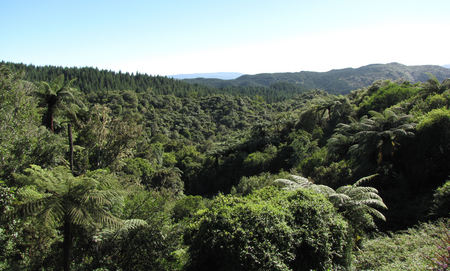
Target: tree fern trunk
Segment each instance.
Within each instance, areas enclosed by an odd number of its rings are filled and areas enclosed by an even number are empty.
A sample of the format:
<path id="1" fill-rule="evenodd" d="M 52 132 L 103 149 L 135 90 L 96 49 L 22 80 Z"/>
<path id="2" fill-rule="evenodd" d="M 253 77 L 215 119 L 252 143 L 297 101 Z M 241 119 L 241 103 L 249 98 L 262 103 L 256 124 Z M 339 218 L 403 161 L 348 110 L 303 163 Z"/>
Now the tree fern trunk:
<path id="1" fill-rule="evenodd" d="M 51 96 L 47 99 L 47 103 L 46 122 L 45 124 L 48 129 L 50 129 L 53 133 L 54 131 L 54 116 L 55 108 L 57 104 L 57 99 L 55 95 Z"/>
<path id="2" fill-rule="evenodd" d="M 54 134 L 54 124 L 53 113 L 51 113 L 50 117 L 49 115 L 50 121 L 50 129 Z"/>
<path id="3" fill-rule="evenodd" d="M 72 132 L 71 125 L 69 122 L 68 127 L 68 132 L 69 148 L 69 152 L 70 158 L 69 156 L 70 168 L 73 176 L 74 172 L 74 162 L 73 157 L 74 153 L 73 148 L 73 143 Z"/>
<path id="4" fill-rule="evenodd" d="M 64 237 L 63 244 L 63 265 L 64 271 L 70 271 L 71 255 L 73 242 L 72 244 L 72 238 L 71 225 L 69 217 L 68 218 L 67 214 L 64 220 L 64 226 L 63 239 Z"/>
<path id="5" fill-rule="evenodd" d="M 47 106 L 47 110 L 43 116 L 42 120 L 42 124 L 46 127 L 51 131 L 54 132 L 54 118 L 53 116 L 54 112 L 54 108 L 50 106 Z"/>

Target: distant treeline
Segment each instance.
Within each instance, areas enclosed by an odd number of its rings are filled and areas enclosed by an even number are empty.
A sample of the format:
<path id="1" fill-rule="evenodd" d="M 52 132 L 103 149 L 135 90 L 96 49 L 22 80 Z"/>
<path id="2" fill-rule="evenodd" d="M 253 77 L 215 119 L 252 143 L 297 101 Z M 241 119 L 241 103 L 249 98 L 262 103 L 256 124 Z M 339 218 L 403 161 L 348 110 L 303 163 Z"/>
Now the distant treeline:
<path id="1" fill-rule="evenodd" d="M 86 94 L 99 91 L 122 90 L 132 90 L 139 93 L 146 92 L 151 92 L 158 95 L 172 94 L 178 97 L 199 96 L 206 96 L 214 94 L 229 94 L 239 96 L 251 96 L 249 97 L 261 96 L 265 101 L 270 103 L 280 101 L 294 97 L 306 90 L 305 88 L 286 82 L 278 82 L 273 84 L 268 87 L 262 86 L 236 86 L 214 87 L 198 84 L 192 84 L 163 76 L 153 76 L 139 73 L 117 72 L 106 70 L 99 70 L 98 68 L 86 67 L 81 68 L 73 67 L 41 66 L 30 65 L 6 62 L 0 62 L 0 64 L 9 66 L 12 71 L 17 72 L 24 71 L 24 80 L 35 82 L 46 81 L 50 81 L 62 73 L 67 80 L 76 79 L 72 85 Z"/>

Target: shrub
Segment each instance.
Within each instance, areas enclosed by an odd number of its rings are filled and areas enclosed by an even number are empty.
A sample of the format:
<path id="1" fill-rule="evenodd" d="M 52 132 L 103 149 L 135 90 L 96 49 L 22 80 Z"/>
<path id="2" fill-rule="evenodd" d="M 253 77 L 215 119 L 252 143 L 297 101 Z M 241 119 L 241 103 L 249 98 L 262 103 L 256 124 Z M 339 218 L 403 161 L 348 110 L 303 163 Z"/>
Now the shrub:
<path id="1" fill-rule="evenodd" d="M 435 190 L 435 192 L 433 195 L 433 204 L 431 208 L 431 215 L 439 217 L 448 217 L 450 214 L 450 180 L 447 180 L 445 184 Z"/>
<path id="2" fill-rule="evenodd" d="M 267 187 L 242 198 L 233 196 L 218 196 L 214 201 L 210 209 L 203 214 L 198 222 L 191 225 L 186 236 L 186 240 L 189 245 L 190 260 L 187 266 L 187 270 L 307 270 L 313 269 L 324 270 L 335 265 L 345 265 L 345 255 L 347 224 L 325 197 L 312 191 L 302 190 L 291 192 L 279 190 L 273 187 Z"/>
<path id="3" fill-rule="evenodd" d="M 397 270 L 428 270 L 428 267 L 434 266 L 432 260 L 440 251 L 438 245 L 442 243 L 442 238 L 448 234 L 449 219 L 433 223 L 421 224 L 414 228 L 409 229 L 406 231 L 388 235 L 380 235 L 377 237 L 363 242 L 361 250 L 355 251 L 353 266 L 354 270 L 384 270 L 388 271 Z"/>
<path id="4" fill-rule="evenodd" d="M 188 195 L 178 200 L 175 204 L 173 208 L 173 214 L 172 216 L 176 223 L 177 222 L 186 218 L 190 218 L 190 217 L 194 216 L 195 213 L 201 209 L 205 208 L 204 199 L 200 196 L 196 196 Z"/>
<path id="5" fill-rule="evenodd" d="M 281 172 L 278 174 L 274 175 L 267 172 L 264 172 L 258 175 L 247 177 L 246 176 L 242 177 L 237 185 L 232 188 L 231 192 L 232 194 L 245 196 L 255 191 L 265 187 L 273 185 L 273 180 L 277 178 L 285 178 L 290 175 L 286 172 Z"/>
<path id="6" fill-rule="evenodd" d="M 418 88 L 406 82 L 402 84 L 398 84 L 390 82 L 378 89 L 365 99 L 360 105 L 359 111 L 359 115 L 367 114 L 370 110 L 381 111 L 402 101 L 414 95 L 418 92 Z"/>

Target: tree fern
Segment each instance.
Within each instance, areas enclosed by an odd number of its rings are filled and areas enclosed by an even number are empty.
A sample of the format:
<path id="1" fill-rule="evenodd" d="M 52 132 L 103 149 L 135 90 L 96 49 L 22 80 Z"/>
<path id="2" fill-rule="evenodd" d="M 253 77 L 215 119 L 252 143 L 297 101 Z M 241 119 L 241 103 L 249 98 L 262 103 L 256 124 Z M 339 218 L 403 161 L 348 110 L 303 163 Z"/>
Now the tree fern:
<path id="1" fill-rule="evenodd" d="M 328 147 L 331 152 L 338 154 L 340 159 L 348 155 L 354 161 L 358 161 L 358 168 L 365 168 L 366 170 L 374 170 L 385 163 L 389 163 L 400 145 L 402 138 L 414 136 L 415 123 L 412 122 L 412 116 L 404 114 L 395 109 L 387 109 L 382 112 L 369 111 L 369 115 L 362 116 L 359 121 L 353 121 L 349 124 L 339 124 L 335 130 L 335 134 L 328 140 Z"/>
<path id="2" fill-rule="evenodd" d="M 332 202 L 337 209 L 351 224 L 356 230 L 363 230 L 363 229 L 375 226 L 373 219 L 374 217 L 382 220 L 386 220 L 384 215 L 377 209 L 387 209 L 387 207 L 378 193 L 378 190 L 372 187 L 360 185 L 367 182 L 377 176 L 379 174 L 374 174 L 360 179 L 352 185 L 342 186 L 335 190 L 325 185 L 317 185 L 303 177 L 295 175 L 290 175 L 291 179 L 277 179 L 274 181 L 275 185 L 279 186 L 286 190 L 311 189 L 323 194 Z"/>
<path id="3" fill-rule="evenodd" d="M 54 115 L 60 112 L 64 113 L 66 115 L 76 119 L 76 113 L 80 108 L 85 106 L 79 100 L 75 98 L 75 94 L 79 91 L 71 87 L 75 79 L 65 81 L 63 73 L 50 82 L 42 82 L 39 84 L 38 91 L 35 92 L 36 96 L 41 100 L 41 104 L 46 107 L 46 111 L 43 117 L 42 121 L 45 126 L 54 133 Z"/>
<path id="4" fill-rule="evenodd" d="M 17 180 L 25 185 L 23 188 L 19 189 L 17 195 L 22 200 L 16 207 L 10 216 L 28 216 L 33 215 L 40 219 L 44 224 L 55 226 L 62 226 L 63 230 L 63 252 L 64 270 L 69 270 L 70 257 L 72 246 L 72 229 L 74 225 L 78 225 L 82 227 L 94 227 L 98 228 L 102 227 L 119 228 L 125 225 L 123 221 L 116 217 L 109 211 L 119 194 L 115 191 L 110 189 L 103 189 L 98 181 L 92 177 L 88 176 L 82 176 L 74 177 L 69 169 L 62 167 L 58 167 L 52 170 L 46 170 L 34 164 L 21 175 L 16 175 Z"/>

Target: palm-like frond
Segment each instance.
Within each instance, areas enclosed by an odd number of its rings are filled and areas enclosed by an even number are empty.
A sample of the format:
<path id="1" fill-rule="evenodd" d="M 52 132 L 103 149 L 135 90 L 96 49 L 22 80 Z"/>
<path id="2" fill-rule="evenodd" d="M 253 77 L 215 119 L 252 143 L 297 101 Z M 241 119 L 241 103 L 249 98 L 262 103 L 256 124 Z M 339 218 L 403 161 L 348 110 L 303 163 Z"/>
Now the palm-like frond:
<path id="1" fill-rule="evenodd" d="M 136 228 L 148 225 L 146 221 L 141 219 L 131 219 L 127 220 L 124 220 L 122 226 L 119 230 L 121 232 L 127 232 Z"/>
<path id="2" fill-rule="evenodd" d="M 58 167 L 51 170 L 45 170 L 38 166 L 33 166 L 26 170 L 24 174 L 17 177 L 24 182 L 28 182 L 29 186 L 27 186 L 18 193 L 25 198 L 32 199 L 16 206 L 15 211 L 16 215 L 36 215 L 40 217 L 45 221 L 51 223 L 62 222 L 67 216 L 72 224 L 81 225 L 101 225 L 117 227 L 121 224 L 121 220 L 112 215 L 109 210 L 118 194 L 119 193 L 106 189 L 107 190 L 97 189 L 101 186 L 94 178 L 82 176 L 74 177 L 68 168 Z"/>
<path id="3" fill-rule="evenodd" d="M 275 181 L 274 179 L 274 184 L 275 184 L 281 187 L 285 190 L 296 190 L 299 188 L 301 188 L 301 184 L 300 186 L 297 182 L 287 179 L 276 179 Z"/>
<path id="4" fill-rule="evenodd" d="M 380 174 L 377 173 L 375 174 L 374 174 L 367 176 L 361 178 L 355 182 L 354 186 L 359 186 L 363 183 L 371 180 Z"/>
<path id="5" fill-rule="evenodd" d="M 361 228 L 368 227 L 373 225 L 373 217 L 383 220 L 385 220 L 384 215 L 375 208 L 383 209 L 387 209 L 387 207 L 378 193 L 378 190 L 372 187 L 366 186 L 359 186 L 363 183 L 371 180 L 379 174 L 374 174 L 360 179 L 355 184 L 351 185 L 342 186 L 335 190 L 325 185 L 317 185 L 311 182 L 307 179 L 303 177 L 295 175 L 289 176 L 294 180 L 286 179 L 278 179 L 274 181 L 275 184 L 282 187 L 286 190 L 296 190 L 302 188 L 310 189 L 325 195 L 333 204 L 351 223 L 354 227 Z"/>
<path id="6" fill-rule="evenodd" d="M 402 138 L 406 137 L 410 137 L 414 135 L 415 123 L 412 122 L 412 116 L 402 113 L 400 109 L 389 108 L 381 112 L 369 111 L 369 115 L 362 116 L 359 121 L 343 125 L 338 125 L 334 134 L 328 142 L 329 149 L 334 151 L 339 155 L 350 155 L 354 160 L 358 160 L 362 166 L 366 165 L 369 166 L 382 163 L 384 157 L 392 157 L 400 143 Z"/>
<path id="7" fill-rule="evenodd" d="M 351 199 L 348 195 L 341 193 L 334 193 L 327 195 L 329 196 L 329 200 L 336 206 L 334 207 L 340 207 L 344 205 L 345 203 L 350 201 Z"/>
<path id="8" fill-rule="evenodd" d="M 78 91 L 71 86 L 75 79 L 65 81 L 64 75 L 60 75 L 50 82 L 41 82 L 35 94 L 39 99 L 42 106 L 46 107 L 46 111 L 43 117 L 43 124 L 53 131 L 54 116 L 62 113 L 62 115 L 72 120 L 77 121 L 77 113 L 81 108 L 85 108 L 85 106 L 80 99 L 76 99 Z"/>

